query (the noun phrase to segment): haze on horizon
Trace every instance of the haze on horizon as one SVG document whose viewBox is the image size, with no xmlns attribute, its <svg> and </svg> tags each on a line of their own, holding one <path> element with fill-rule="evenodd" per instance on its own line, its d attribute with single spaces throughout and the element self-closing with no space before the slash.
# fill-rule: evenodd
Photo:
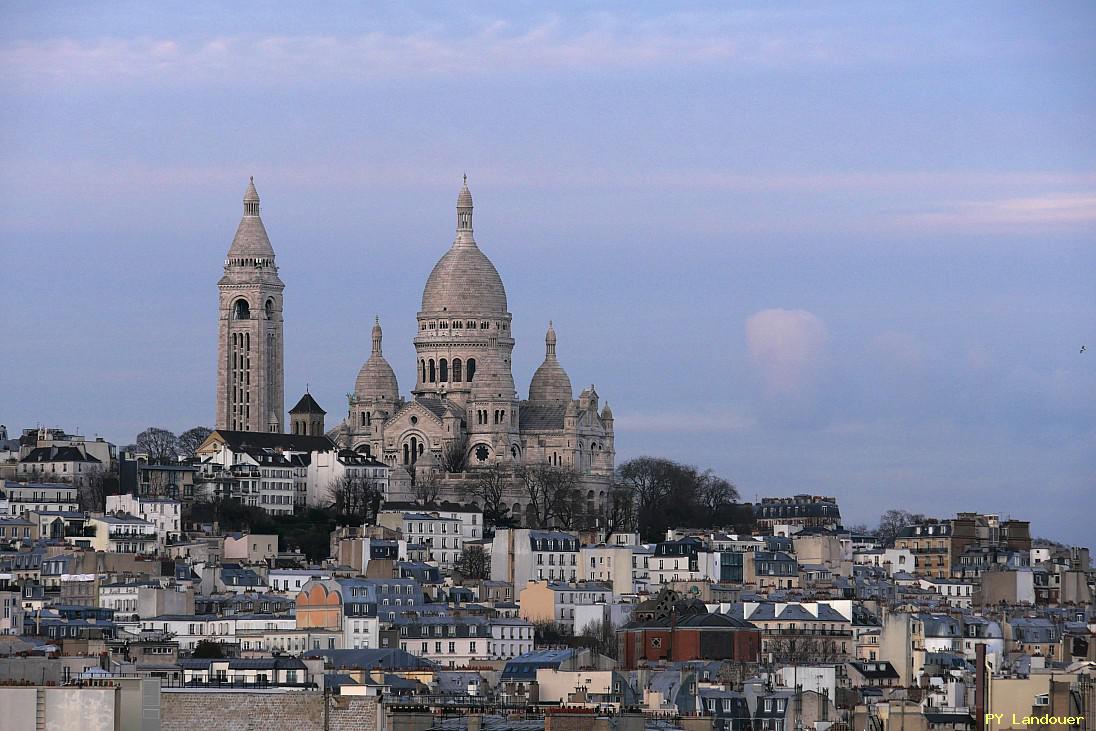
<svg viewBox="0 0 1096 731">
<path fill-rule="evenodd" d="M 592 382 L 616 414 L 618 461 L 648 453 L 713 468 L 739 485 L 743 498 L 802 493 L 837 495 L 846 523 L 870 523 L 891 506 L 941 516 L 972 509 L 1031 520 L 1033 535 L 1091 545 L 1096 507 L 1096 114 L 1096 7 L 1090 3 L 814 4 L 567 5 L 551 12 L 538 4 L 427 5 L 330 3 L 314 14 L 291 4 L 235 3 L 229 11 L 202 4 L 0 5 L 0 243 L 6 340 L 0 362 L 7 377 L 0 419 L 12 431 L 42 423 L 128 443 L 147 425 L 181 430 L 213 421 L 218 277 L 253 174 L 286 289 L 286 407 L 308 387 L 335 423 L 367 352 L 374 314 L 384 324 L 386 353 L 406 394 L 412 382 L 414 319 L 428 272 L 452 241 L 455 197 L 464 172 L 476 201 L 476 239 L 503 276 L 514 317 L 514 375 L 521 393 L 541 359 L 547 322 L 556 323 L 559 356 L 577 389 Z"/>
</svg>

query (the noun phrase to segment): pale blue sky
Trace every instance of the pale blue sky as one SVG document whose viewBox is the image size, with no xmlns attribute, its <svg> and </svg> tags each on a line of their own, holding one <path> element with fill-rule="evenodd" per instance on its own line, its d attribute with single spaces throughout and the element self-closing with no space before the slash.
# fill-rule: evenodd
<svg viewBox="0 0 1096 731">
<path fill-rule="evenodd" d="M 254 175 L 286 288 L 286 407 L 308 384 L 332 420 L 342 416 L 377 313 L 385 326 L 385 351 L 406 391 L 412 383 L 414 318 L 425 277 L 452 240 L 455 194 L 465 171 L 476 200 L 476 238 L 504 276 L 514 317 L 515 375 L 521 391 L 541 359 L 546 321 L 555 320 L 560 358 L 577 388 L 594 382 L 617 416 L 619 458 L 652 453 L 715 468 L 753 496 L 811 492 L 837 495 L 848 522 L 871 522 L 889 506 L 943 515 L 959 510 L 994 511 L 1032 520 L 1035 534 L 1092 544 L 1096 496 L 1096 81 L 1096 7 L 1090 3 L 699 5 L 387 4 L 325 3 L 321 11 L 268 3 L 87 4 L 0 4 L 0 246 L 5 333 L 0 421 L 13 430 L 43 422 L 127 442 L 147 424 L 180 430 L 213 420 L 216 280 L 239 215 L 247 175 Z"/>
</svg>

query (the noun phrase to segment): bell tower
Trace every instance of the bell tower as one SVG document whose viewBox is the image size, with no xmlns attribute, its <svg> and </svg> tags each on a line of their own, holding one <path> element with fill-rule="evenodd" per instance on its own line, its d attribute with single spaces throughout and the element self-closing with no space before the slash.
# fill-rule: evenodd
<svg viewBox="0 0 1096 731">
<path fill-rule="evenodd" d="M 279 278 L 274 253 L 260 215 L 260 202 L 252 177 L 243 200 L 243 215 L 225 261 L 224 273 L 219 282 L 219 333 L 216 408 L 216 428 L 244 431 L 282 432 L 284 428 L 283 348 L 283 283 Z"/>
</svg>

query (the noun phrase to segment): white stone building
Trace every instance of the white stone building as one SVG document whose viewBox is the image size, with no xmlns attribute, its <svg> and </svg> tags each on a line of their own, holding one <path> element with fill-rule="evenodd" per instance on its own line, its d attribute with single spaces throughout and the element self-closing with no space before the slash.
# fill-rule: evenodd
<svg viewBox="0 0 1096 731">
<path fill-rule="evenodd" d="M 435 513 L 405 513 L 401 515 L 403 535 L 408 544 L 424 546 L 426 551 L 426 561 L 437 565 L 444 570 L 451 570 L 463 548 L 464 542 L 460 521 L 454 518 L 443 517 Z"/>
<path fill-rule="evenodd" d="M 296 622 L 293 616 L 271 615 L 189 615 L 167 614 L 141 619 L 141 628 L 146 631 L 161 631 L 172 634 L 179 645 L 180 650 L 193 650 L 197 643 L 204 640 L 219 643 L 236 642 L 237 632 L 244 632 L 251 636 L 258 632 L 270 630 L 277 631 L 296 630 Z"/>
<path fill-rule="evenodd" d="M 78 487 L 65 483 L 15 482 L 7 481 L 4 485 L 3 492 L 11 515 L 20 515 L 26 511 L 47 512 L 74 512 L 79 510 Z"/>
<path fill-rule="evenodd" d="M 117 553 L 148 554 L 156 553 L 160 546 L 156 528 L 154 524 L 139 517 L 126 514 L 91 515 L 87 521 L 87 526 L 95 528 L 95 535 L 90 544 L 96 550 Z"/>
<path fill-rule="evenodd" d="M 580 548 L 578 538 L 565 532 L 524 529 L 500 529 L 495 532 L 491 549 L 491 576 L 493 580 L 509 582 L 514 588 L 515 594 L 519 593 L 529 581 L 552 580 L 573 581 L 579 578 L 578 560 Z"/>
<path fill-rule="evenodd" d="M 108 513 L 124 513 L 137 516 L 151 523 L 155 526 L 160 544 L 164 545 L 177 539 L 181 533 L 181 506 L 178 500 L 166 498 L 145 498 L 128 494 L 110 495 L 106 497 L 106 509 Z"/>
<path fill-rule="evenodd" d="M 267 584 L 271 592 L 282 594 L 294 598 L 305 584 L 312 579 L 331 579 L 330 572 L 317 569 L 304 569 L 270 568 L 267 575 Z"/>
<path fill-rule="evenodd" d="M 389 494 L 389 481 L 390 469 L 388 465 L 362 453 L 346 449 L 319 451 L 313 454 L 307 469 L 307 506 L 330 506 L 333 501 L 332 489 L 335 485 L 346 480 L 367 484 L 386 499 Z"/>
<path fill-rule="evenodd" d="M 630 594 L 635 591 L 635 582 L 633 578 L 633 552 L 636 546 L 628 545 L 599 544 L 583 546 L 580 550 L 579 564 L 580 568 L 578 579 L 604 582 L 612 587 L 614 595 Z"/>
<path fill-rule="evenodd" d="M 532 622 L 545 621 L 554 622 L 572 631 L 579 630 L 575 625 L 577 607 L 612 603 L 613 593 L 610 585 L 600 582 L 589 581 L 571 582 L 537 581 L 528 584 L 517 594 L 521 617 Z"/>
<path fill-rule="evenodd" d="M 208 497 L 236 500 L 244 504 L 261 508 L 273 514 L 291 514 L 308 492 L 309 465 L 321 455 L 334 452 L 335 446 L 325 436 L 235 431 L 219 429 L 212 432 L 197 450 L 200 463 L 199 479 L 201 491 Z"/>
<path fill-rule="evenodd" d="M 534 625 L 525 619 L 497 617 L 490 620 L 491 639 L 488 645 L 488 655 L 490 659 L 495 660 L 502 659 L 507 660 L 533 651 L 534 641 Z"/>
<path fill-rule="evenodd" d="M 411 499 L 411 481 L 426 478 L 420 473 L 454 466 L 449 458 L 455 452 L 461 453 L 468 469 L 497 463 L 509 467 L 537 464 L 573 468 L 581 475 L 581 490 L 591 507 L 604 504 L 615 463 L 613 416 L 607 404 L 602 409 L 595 387 L 588 387 L 575 399 L 570 380 L 556 358 L 557 335 L 550 323 L 547 331 L 545 358 L 530 382 L 527 399 L 520 399 L 511 370 L 511 354 L 515 346 L 504 284 L 493 264 L 479 248 L 473 236 L 471 194 L 465 184 L 458 195 L 456 240 L 434 267 L 427 279 L 417 320 L 415 379 L 409 400 L 400 395 L 396 374 L 382 354 L 382 332 L 378 322 L 372 329 L 372 354 L 361 368 L 349 399 L 349 416 L 331 435 L 342 445 L 380 459 L 393 468 L 392 499 Z M 506 498 L 514 516 L 527 524 L 535 520 L 527 500 L 515 483 Z M 453 501 L 462 500 L 460 479 L 455 475 L 441 478 L 441 498 Z"/>
</svg>

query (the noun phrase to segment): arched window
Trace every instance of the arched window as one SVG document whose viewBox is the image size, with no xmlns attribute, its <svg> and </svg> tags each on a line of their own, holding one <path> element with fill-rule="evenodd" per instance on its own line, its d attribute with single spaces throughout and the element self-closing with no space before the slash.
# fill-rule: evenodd
<svg viewBox="0 0 1096 731">
<path fill-rule="evenodd" d="M 372 425 L 371 424 L 371 412 L 366 412 L 365 419 L 365 424 L 368 426 Z"/>
<path fill-rule="evenodd" d="M 365 426 L 366 424 L 366 415 L 363 411 L 360 415 L 360 426 Z"/>
<path fill-rule="evenodd" d="M 429 359 L 428 364 L 429 382 L 432 383 L 436 382 L 436 376 L 435 363 L 433 359 Z"/>
<path fill-rule="evenodd" d="M 511 518 L 516 521 L 520 522 L 521 518 L 522 511 L 520 503 L 514 503 L 511 510 Z"/>
<path fill-rule="evenodd" d="M 528 527 L 546 527 L 544 526 L 536 526 L 536 512 L 532 504 L 529 504 L 526 509 L 526 514 L 525 521 Z"/>
<path fill-rule="evenodd" d="M 469 358 L 467 362 L 467 371 L 466 378 L 467 382 L 471 382 L 474 377 L 476 369 L 476 360 L 473 358 Z"/>
<path fill-rule="evenodd" d="M 594 491 L 590 490 L 587 495 L 586 504 L 587 513 L 592 514 L 594 511 L 594 498 L 595 494 Z"/>
<path fill-rule="evenodd" d="M 420 382 L 425 383 L 427 382 L 426 361 L 421 359 L 420 363 L 421 371 L 421 377 Z"/>
<path fill-rule="evenodd" d="M 462 381 L 462 363 L 461 359 L 457 358 L 453 360 L 452 368 L 453 370 L 453 376 L 452 381 L 458 383 Z"/>
<path fill-rule="evenodd" d="M 446 384 L 449 380 L 448 365 L 448 359 L 442 358 L 439 363 L 440 367 L 440 376 L 439 381 Z"/>
<path fill-rule="evenodd" d="M 403 444 L 403 464 L 406 465 L 410 464 L 410 453 L 408 444 Z"/>
<path fill-rule="evenodd" d="M 244 299 L 239 299 L 234 304 L 233 315 L 234 319 L 241 320 L 250 319 L 250 311 L 248 302 Z"/>
<path fill-rule="evenodd" d="M 265 304 L 265 313 L 267 320 L 272 319 L 273 314 L 274 310 L 274 302 L 272 298 L 269 298 Z"/>
</svg>

